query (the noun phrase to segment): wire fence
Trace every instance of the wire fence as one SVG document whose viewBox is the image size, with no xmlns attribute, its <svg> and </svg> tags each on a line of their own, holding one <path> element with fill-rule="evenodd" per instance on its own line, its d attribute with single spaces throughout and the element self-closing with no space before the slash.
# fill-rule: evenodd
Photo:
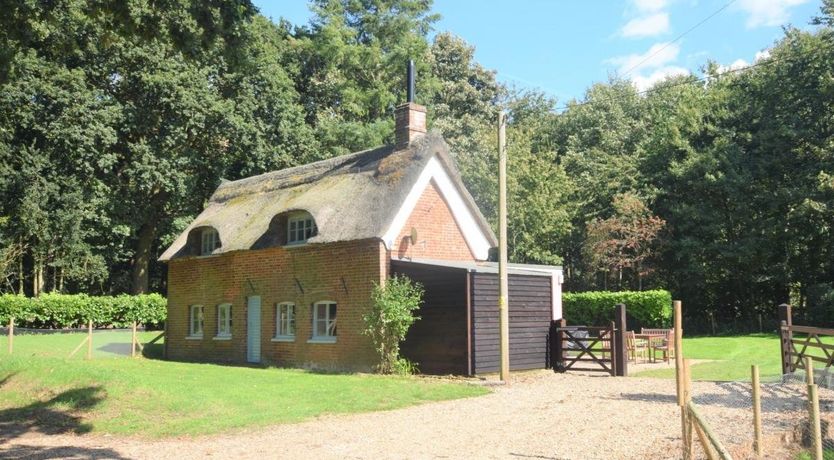
<svg viewBox="0 0 834 460">
<path fill-rule="evenodd" d="M 719 382 L 692 382 L 691 400 L 713 433 L 733 459 L 815 459 L 814 424 L 809 404 L 809 390 L 805 373 L 800 371 L 792 374 L 762 378 L 759 387 L 761 439 L 761 457 L 757 455 L 752 378 L 745 381 Z M 834 374 L 820 369 L 814 377 L 818 399 L 823 458 L 834 460 Z M 709 458 L 697 440 L 694 444 L 694 458 Z"/>
<path fill-rule="evenodd" d="M 91 335 L 87 328 L 59 329 L 46 329 L 24 328 L 15 326 L 11 335 L 8 327 L 0 327 L 0 358 L 11 355 L 21 357 L 33 356 L 63 358 L 83 360 L 87 355 L 87 340 L 91 336 L 93 345 L 89 347 L 90 359 L 130 358 L 132 356 L 142 356 L 150 358 L 162 358 L 164 350 L 164 338 L 159 336 L 164 332 L 160 330 L 147 330 L 141 327 L 137 328 L 134 343 L 134 333 L 132 328 L 116 329 L 118 328 L 92 329 Z M 136 342 L 135 351 L 131 353 L 132 345 Z"/>
</svg>

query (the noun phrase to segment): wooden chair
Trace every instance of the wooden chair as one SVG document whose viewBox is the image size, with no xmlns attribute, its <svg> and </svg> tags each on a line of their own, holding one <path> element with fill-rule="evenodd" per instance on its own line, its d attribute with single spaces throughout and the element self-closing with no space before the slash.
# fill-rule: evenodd
<svg viewBox="0 0 834 460">
<path fill-rule="evenodd" d="M 634 331 L 627 331 L 626 333 L 627 351 L 628 349 L 629 360 L 637 362 L 638 355 L 642 355 L 644 362 L 648 361 L 649 355 L 648 356 L 649 349 L 647 340 L 641 339 L 636 339 Z"/>
<path fill-rule="evenodd" d="M 655 355 L 653 358 L 656 360 L 656 355 L 658 350 L 662 352 L 663 356 L 664 362 L 668 364 L 670 362 L 670 358 L 674 358 L 675 348 L 675 334 L 674 329 L 670 329 L 667 333 L 661 344 L 653 346 L 653 351 Z"/>
<path fill-rule="evenodd" d="M 611 338 L 606 336 L 606 338 L 600 339 L 599 343 L 600 351 L 600 355 L 601 359 L 606 359 L 607 354 L 611 354 L 613 357 L 612 346 L 612 342 Z M 603 351 L 608 350 L 610 351 Z"/>
</svg>

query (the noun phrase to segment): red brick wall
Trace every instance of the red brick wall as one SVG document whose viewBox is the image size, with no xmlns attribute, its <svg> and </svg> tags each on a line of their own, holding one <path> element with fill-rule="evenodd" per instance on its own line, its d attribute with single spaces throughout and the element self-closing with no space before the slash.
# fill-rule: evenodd
<svg viewBox="0 0 834 460">
<path fill-rule="evenodd" d="M 460 260 L 469 261 L 476 259 L 466 242 L 460 229 L 456 222 L 448 205 L 440 193 L 435 183 L 431 181 L 424 191 L 391 249 L 391 258 L 424 258 L 446 260 Z M 418 237 L 416 242 L 411 242 L 411 228 L 416 228 Z"/>
<path fill-rule="evenodd" d="M 246 324 L 246 305 L 248 296 L 259 295 L 261 299 L 261 354 L 263 362 L 291 366 L 311 366 L 350 369 L 369 369 L 377 360 L 370 340 L 361 333 L 363 327 L 362 316 L 369 305 L 373 282 L 381 282 L 387 274 L 387 252 L 380 240 L 357 241 L 235 252 L 213 256 L 171 260 L 169 264 L 168 316 L 166 337 L 168 358 L 179 360 L 246 362 L 247 343 Z M 324 300 L 337 301 L 337 340 L 335 344 L 306 343 L 312 332 L 312 303 Z M 272 342 L 276 332 L 275 305 L 280 302 L 295 302 L 296 336 L 293 342 Z M 227 341 L 213 340 L 217 331 L 217 304 L 232 303 L 232 339 Z M 189 305 L 203 305 L 205 314 L 203 339 L 188 340 Z"/>
</svg>

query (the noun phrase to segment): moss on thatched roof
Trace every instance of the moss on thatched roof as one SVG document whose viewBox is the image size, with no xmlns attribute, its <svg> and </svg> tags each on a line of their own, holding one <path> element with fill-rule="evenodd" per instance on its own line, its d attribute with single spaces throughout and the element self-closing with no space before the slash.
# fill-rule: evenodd
<svg viewBox="0 0 834 460">
<path fill-rule="evenodd" d="M 431 158 L 438 158 L 460 191 L 482 229 L 494 245 L 495 236 L 462 183 L 448 151 L 448 147 L 439 134 L 430 133 L 404 149 L 396 150 L 390 146 L 355 153 L 221 184 L 211 197 L 206 208 L 160 257 L 163 262 L 189 253 L 185 249 L 192 230 L 207 226 L 216 229 L 219 234 L 221 245 L 213 254 L 264 247 L 261 243 L 275 216 L 289 211 L 302 210 L 312 214 L 318 228 L 318 234 L 307 241 L 311 244 L 383 237 L 412 187 Z"/>
</svg>

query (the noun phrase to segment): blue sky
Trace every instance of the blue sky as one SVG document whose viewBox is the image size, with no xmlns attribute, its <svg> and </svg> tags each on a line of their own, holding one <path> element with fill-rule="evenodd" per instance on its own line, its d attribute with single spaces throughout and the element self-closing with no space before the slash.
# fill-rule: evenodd
<svg viewBox="0 0 834 460">
<path fill-rule="evenodd" d="M 539 89 L 563 102 L 573 98 L 581 98 L 585 90 L 595 82 L 608 80 L 609 75 L 625 74 L 642 90 L 667 75 L 688 72 L 700 73 L 699 69 L 710 59 L 730 68 L 752 63 L 783 34 L 783 24 L 806 29 L 811 18 L 818 14 L 822 0 L 628 0 L 620 2 L 593 0 L 584 1 L 518 0 L 512 2 L 488 0 L 435 0 L 433 10 L 443 17 L 435 26 L 435 32 L 451 31 L 476 47 L 476 58 L 483 66 L 497 71 L 498 80 L 523 88 Z M 306 24 L 311 16 L 307 0 L 253 0 L 262 13 L 276 20 L 281 16 L 296 24 Z M 708 20 L 673 43 L 669 43 L 704 19 Z"/>
</svg>

